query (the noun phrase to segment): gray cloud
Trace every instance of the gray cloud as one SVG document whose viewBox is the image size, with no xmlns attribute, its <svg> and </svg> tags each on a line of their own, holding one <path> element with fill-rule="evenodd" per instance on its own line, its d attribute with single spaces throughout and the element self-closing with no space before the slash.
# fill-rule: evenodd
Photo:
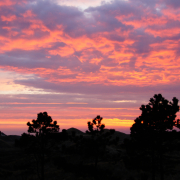
<svg viewBox="0 0 180 180">
<path fill-rule="evenodd" d="M 161 0 L 161 2 L 163 2 L 168 6 L 173 8 L 176 9 L 180 7 L 180 2 L 177 0 L 170 0 L 172 1 L 166 0 Z"/>
<path fill-rule="evenodd" d="M 176 84 L 168 85 L 170 86 L 164 85 L 154 84 L 154 86 L 151 85 L 142 87 L 130 85 L 122 86 L 109 85 L 97 84 L 90 84 L 85 82 L 75 83 L 77 84 L 62 83 L 56 84 L 49 82 L 45 81 L 45 79 L 43 79 L 37 78 L 39 79 L 19 80 L 15 80 L 14 82 L 18 84 L 24 85 L 37 88 L 41 88 L 47 90 L 57 92 L 77 93 L 88 94 L 113 94 L 117 94 L 126 92 L 129 93 L 141 93 L 145 92 L 146 93 L 150 92 L 155 94 L 156 93 L 165 93 L 169 92 L 174 93 L 174 94 L 179 93 L 180 86 Z"/>
</svg>

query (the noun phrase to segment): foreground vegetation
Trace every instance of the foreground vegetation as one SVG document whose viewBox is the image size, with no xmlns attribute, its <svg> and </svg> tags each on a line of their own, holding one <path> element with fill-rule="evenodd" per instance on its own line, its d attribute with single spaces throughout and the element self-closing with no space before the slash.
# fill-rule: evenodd
<svg viewBox="0 0 180 180">
<path fill-rule="evenodd" d="M 180 135 L 179 131 L 174 131 L 173 127 L 180 128 L 179 120 L 176 120 L 176 113 L 179 111 L 178 100 L 174 97 L 171 103 L 159 94 L 151 98 L 149 104 L 140 106 L 142 113 L 135 121 L 131 129 L 131 136 L 114 130 L 107 130 L 102 122 L 103 118 L 99 116 L 95 117 L 92 122 L 88 122 L 88 130 L 84 133 L 75 128 L 65 129 L 59 132 L 59 126 L 46 112 L 38 114 L 37 119 L 27 123 L 28 129 L 28 133 L 24 133 L 20 136 L 0 136 L 0 178 L 7 180 L 13 179 L 14 180 L 34 180 L 38 179 L 43 180 L 53 179 L 56 180 L 60 179 L 65 180 L 92 180 L 101 179 L 108 180 L 112 179 L 119 180 L 153 180 L 157 179 L 162 180 L 175 180 L 180 178 L 179 167 L 180 169 Z"/>
</svg>

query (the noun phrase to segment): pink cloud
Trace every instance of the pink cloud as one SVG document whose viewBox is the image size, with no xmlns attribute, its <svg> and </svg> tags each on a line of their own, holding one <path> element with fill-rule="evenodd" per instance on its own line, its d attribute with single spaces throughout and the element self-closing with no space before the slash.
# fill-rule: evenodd
<svg viewBox="0 0 180 180">
<path fill-rule="evenodd" d="M 65 113 L 61 116 L 55 112 L 61 107 L 66 113 L 73 114 L 77 120 L 85 116 L 89 118 L 99 113 L 105 114 L 106 119 L 110 119 L 114 118 L 125 119 L 127 114 L 129 113 L 127 117 L 131 120 L 137 116 L 138 112 L 128 113 L 130 112 L 124 109 L 120 116 L 119 109 L 114 110 L 113 108 L 120 108 L 132 106 L 138 108 L 146 99 L 146 101 L 156 93 L 164 93 L 167 97 L 175 96 L 179 99 L 180 67 L 180 61 L 179 57 L 180 53 L 179 45 L 180 33 L 180 7 L 178 1 L 154 0 L 113 1 L 110 3 L 105 3 L 94 7 L 90 7 L 85 10 L 80 10 L 76 7 L 56 4 L 51 1 L 12 1 L 0 2 L 0 69 L 4 71 L 8 71 L 22 75 L 17 78 L 12 79 L 13 85 L 21 85 L 28 88 L 41 89 L 45 92 L 69 94 L 63 98 L 63 102 L 57 102 L 52 96 L 47 96 L 49 99 L 41 101 L 40 96 L 36 97 L 43 105 L 30 101 L 29 96 L 24 100 L 11 102 L 8 98 L 4 100 L 4 104 L 7 108 L 3 117 L 7 116 L 9 108 L 13 107 L 11 112 L 15 119 L 22 115 L 26 120 L 26 115 L 21 113 L 22 105 L 26 107 L 29 114 L 29 118 L 33 118 L 30 114 L 34 115 L 43 110 L 49 111 L 60 119 L 65 119 Z M 132 105 L 125 103 L 116 105 L 113 102 L 121 95 L 125 99 L 130 96 L 132 100 L 134 96 L 138 103 Z M 75 101 L 83 94 L 83 103 L 87 103 L 82 106 Z M 73 124 L 72 116 L 70 119 L 67 124 Z M 53 103 L 60 103 L 57 107 Z M 139 100 L 143 94 L 143 99 Z M 69 98 L 70 94 L 74 95 Z M 91 98 L 87 98 L 90 94 Z M 35 111 L 32 107 L 36 107 Z M 79 115 L 82 110 L 82 115 Z M 13 121 L 13 116 L 10 122 Z M 73 104 L 66 104 L 69 102 Z"/>
</svg>

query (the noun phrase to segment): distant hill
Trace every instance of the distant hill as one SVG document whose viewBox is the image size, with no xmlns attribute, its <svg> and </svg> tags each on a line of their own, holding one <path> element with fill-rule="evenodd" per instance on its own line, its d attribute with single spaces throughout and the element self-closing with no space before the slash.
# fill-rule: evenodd
<svg viewBox="0 0 180 180">
<path fill-rule="evenodd" d="M 1 143 L 2 145 L 4 142 L 8 142 L 6 143 L 10 144 L 14 143 L 17 138 L 17 140 L 20 139 L 21 136 L 15 135 L 7 135 L 2 132 L 1 133 L 0 140 L 2 140 Z M 119 139 L 120 143 L 124 141 L 124 139 L 127 139 L 125 138 L 129 139 L 131 137 L 129 136 L 131 135 L 127 134 L 117 131 L 115 131 L 111 136 L 110 134 L 111 138 L 110 139 L 112 140 L 116 138 L 117 136 Z M 70 128 L 66 130 L 69 135 L 73 135 L 72 134 L 74 131 L 76 136 L 82 135 L 88 137 L 89 135 L 85 133 L 78 129 L 71 127 L 73 128 Z M 110 129 L 104 129 L 104 132 L 102 133 L 106 133 L 110 131 Z"/>
<path fill-rule="evenodd" d="M 120 142 L 121 142 L 125 141 L 123 140 L 127 138 L 128 139 L 131 137 L 129 136 L 131 135 L 127 134 L 117 131 L 116 131 L 111 135 L 111 139 L 116 139 L 114 138 L 118 137 Z M 67 129 L 67 133 L 70 135 L 72 135 L 73 130 L 74 131 L 76 135 L 90 136 L 85 133 L 77 129 L 72 127 L 72 128 Z M 106 133 L 110 131 L 110 129 L 104 129 L 104 132 L 102 133 Z"/>
<path fill-rule="evenodd" d="M 75 132 L 76 135 L 81 135 L 85 134 L 85 133 L 77 129 L 72 127 L 72 128 L 67 129 L 67 133 L 70 135 L 73 133 L 71 132 Z"/>
<path fill-rule="evenodd" d="M 131 135 L 127 134 L 117 131 L 116 131 L 111 135 L 111 139 L 116 139 L 114 138 L 118 137 L 120 142 L 121 142 L 125 141 L 123 140 L 127 138 L 128 139 L 131 137 L 129 136 Z M 104 133 L 106 133 L 110 131 L 110 129 L 104 129 Z"/>
<path fill-rule="evenodd" d="M 9 139 L 12 141 L 17 140 L 15 139 L 19 140 L 21 136 L 17 135 L 8 135 Z"/>
<path fill-rule="evenodd" d="M 8 136 L 1 131 L 0 132 L 0 136 Z"/>
<path fill-rule="evenodd" d="M 4 136 L 0 136 L 0 140 L 7 141 L 15 141 L 16 139 L 20 139 L 21 136 L 15 135 L 6 135 Z"/>
</svg>

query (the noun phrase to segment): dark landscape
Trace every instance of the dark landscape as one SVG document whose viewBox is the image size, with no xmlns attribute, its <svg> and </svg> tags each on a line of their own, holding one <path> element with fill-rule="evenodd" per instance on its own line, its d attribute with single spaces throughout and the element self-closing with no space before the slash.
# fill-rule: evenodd
<svg viewBox="0 0 180 180">
<path fill-rule="evenodd" d="M 124 173 L 125 168 L 123 161 L 124 148 L 122 147 L 122 143 L 125 138 L 129 139 L 130 135 L 115 131 L 112 135 L 109 130 L 105 128 L 104 133 L 109 135 L 107 143 L 105 149 L 100 149 L 97 167 L 95 167 L 94 147 L 90 143 L 88 148 L 85 141 L 91 139 L 91 135 L 85 133 L 75 128 L 71 128 L 66 130 L 67 134 L 63 139 L 56 141 L 53 149 L 50 148 L 50 153 L 45 158 L 45 179 L 93 179 L 100 178 L 109 179 L 113 178 L 117 179 L 122 178 L 122 174 L 120 175 L 120 170 L 123 175 L 123 177 L 129 175 Z M 38 163 L 36 159 L 36 155 L 33 151 L 29 151 L 25 148 L 21 148 L 18 142 L 21 138 L 21 136 L 6 135 L 2 134 L 0 137 L 0 173 L 1 179 L 23 179 L 21 180 L 30 179 L 38 179 L 38 175 L 37 168 Z M 84 147 L 82 147 L 84 143 Z"/>
<path fill-rule="evenodd" d="M 139 117 L 135 119 L 134 123 L 131 128 L 131 133 L 130 135 L 110 129 L 105 129 L 105 124 L 102 123 L 103 118 L 99 115 L 87 123 L 87 131 L 85 133 L 75 128 L 64 129 L 59 133 L 59 125 L 45 112 L 37 114 L 37 119 L 27 123 L 28 128 L 27 133 L 23 133 L 21 136 L 9 135 L 5 135 L 2 131 L 0 138 L 0 175 L 1 179 L 8 180 L 12 179 L 15 180 L 33 180 L 38 179 L 42 180 L 49 179 L 54 180 L 58 179 L 67 180 L 92 180 L 101 179 L 108 180 L 112 179 L 117 180 L 146 180 L 150 179 L 169 180 L 178 180 L 180 177 L 179 171 L 180 165 L 180 132 L 173 130 L 173 127 L 180 128 L 179 119 L 175 120 L 176 114 L 179 110 L 178 99 L 173 98 L 172 103 L 164 98 L 159 94 L 151 98 L 149 104 L 140 106 L 142 113 Z"/>
</svg>

